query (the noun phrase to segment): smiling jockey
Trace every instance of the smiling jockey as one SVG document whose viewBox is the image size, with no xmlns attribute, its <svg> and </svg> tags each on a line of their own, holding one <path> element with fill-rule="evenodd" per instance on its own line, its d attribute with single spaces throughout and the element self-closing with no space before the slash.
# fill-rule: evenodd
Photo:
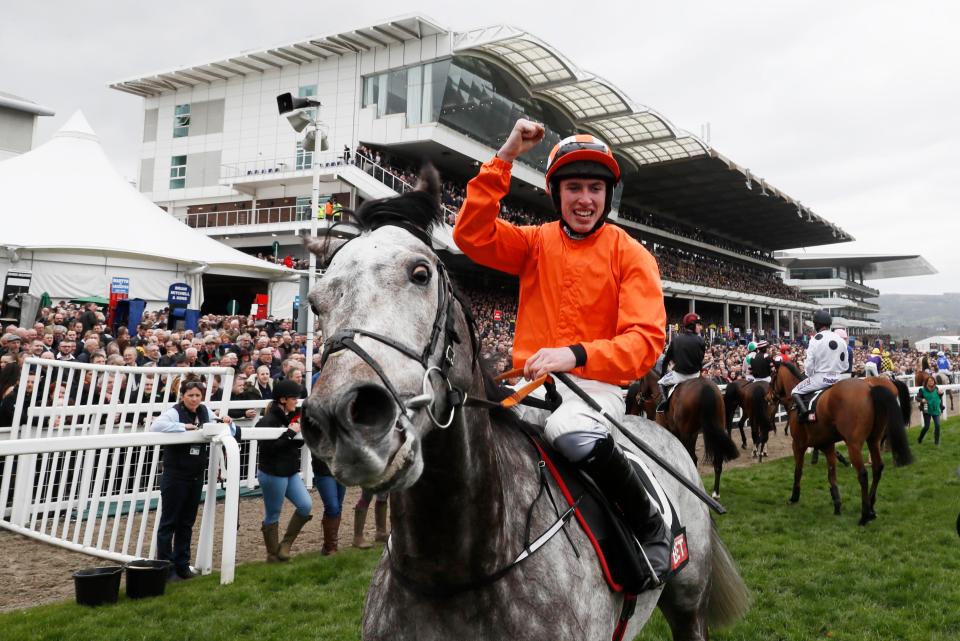
<svg viewBox="0 0 960 641">
<path fill-rule="evenodd" d="M 457 218 L 453 236 L 458 247 L 475 262 L 520 277 L 520 292 L 513 353 L 514 366 L 523 368 L 528 381 L 553 372 L 566 372 L 612 416 L 621 420 L 626 412 L 620 387 L 647 374 L 662 350 L 666 318 L 657 263 L 645 248 L 619 227 L 605 224 L 611 208 L 613 190 L 620 179 L 620 169 L 608 145 L 590 135 L 575 135 L 562 140 L 550 153 L 546 171 L 546 188 L 561 220 L 538 226 L 519 227 L 499 218 L 500 201 L 509 191 L 513 161 L 543 140 L 543 126 L 520 118 L 494 158 L 483 165 L 467 187 L 467 197 Z M 644 548 L 658 578 L 669 572 L 671 548 L 668 529 L 627 457 L 613 439 L 607 421 L 566 387 L 561 385 L 562 404 L 545 422 L 545 437 L 563 456 L 589 474 L 609 499 L 619 507 Z"/>
<path fill-rule="evenodd" d="M 814 313 L 813 323 L 817 333 L 810 339 L 804 364 L 806 378 L 798 383 L 792 393 L 798 412 L 798 418 L 802 421 L 807 420 L 808 410 L 801 396 L 812 392 L 830 387 L 840 379 L 840 375 L 847 370 L 848 353 L 845 342 L 831 330 L 832 318 L 827 310 L 821 309 Z"/>
<path fill-rule="evenodd" d="M 661 401 L 657 408 L 657 413 L 666 411 L 668 396 L 671 388 L 686 380 L 699 377 L 702 369 L 706 348 L 705 343 L 700 334 L 702 330 L 702 322 L 700 316 L 695 313 L 691 312 L 685 315 L 682 320 L 683 331 L 675 336 L 669 345 L 665 353 L 663 362 L 665 367 L 672 363 L 674 367 L 658 380 L 661 390 Z"/>
</svg>

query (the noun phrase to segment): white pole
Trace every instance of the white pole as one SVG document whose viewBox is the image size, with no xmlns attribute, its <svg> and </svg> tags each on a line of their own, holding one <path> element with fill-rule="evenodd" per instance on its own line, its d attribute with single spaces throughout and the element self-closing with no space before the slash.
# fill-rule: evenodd
<svg viewBox="0 0 960 641">
<path fill-rule="evenodd" d="M 320 167 L 317 161 L 317 150 L 320 145 L 319 134 L 316 117 L 313 124 L 316 132 L 315 146 L 311 156 L 312 168 L 311 217 L 311 226 L 310 235 L 311 241 L 316 239 L 317 233 L 317 217 L 319 212 L 320 178 Z M 307 331 L 305 373 L 305 379 L 304 383 L 308 391 L 312 389 L 313 360 L 314 344 L 314 334 L 315 322 L 312 307 L 307 300 L 300 300 L 300 313 L 304 312 L 305 307 L 307 322 Z M 315 279 L 316 255 L 310 250 L 308 258 L 308 295 L 313 291 Z M 316 113 L 319 114 L 319 106 Z"/>
</svg>

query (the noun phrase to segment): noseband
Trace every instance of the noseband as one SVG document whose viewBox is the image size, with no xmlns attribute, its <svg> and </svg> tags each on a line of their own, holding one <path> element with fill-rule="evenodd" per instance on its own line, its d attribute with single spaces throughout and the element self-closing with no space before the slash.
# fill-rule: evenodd
<svg viewBox="0 0 960 641">
<path fill-rule="evenodd" d="M 325 342 L 320 364 L 321 371 L 329 356 L 345 349 L 351 351 L 371 367 L 383 383 L 405 416 L 411 418 L 416 410 L 423 408 L 435 426 L 442 429 L 451 426 L 456 411 L 463 403 L 466 397 L 464 392 L 454 387 L 447 376 L 455 361 L 455 353 L 453 345 L 462 342 L 455 328 L 455 317 L 453 313 L 453 302 L 458 299 L 443 264 L 437 261 L 438 284 L 438 305 L 429 341 L 421 353 L 390 337 L 360 328 L 345 328 L 339 330 Z M 424 369 L 422 393 L 405 401 L 379 363 L 355 341 L 362 336 L 373 339 L 397 351 L 420 364 Z M 446 385 L 447 400 L 450 406 L 450 415 L 443 423 L 436 418 L 433 407 L 437 399 L 432 389 L 430 376 L 434 374 L 439 375 L 441 382 Z M 439 361 L 431 365 L 430 358 L 441 341 Z M 471 327 L 470 335 L 474 358 L 478 353 L 475 337 Z M 471 321 L 467 307 L 460 301 L 469 325 Z"/>
</svg>

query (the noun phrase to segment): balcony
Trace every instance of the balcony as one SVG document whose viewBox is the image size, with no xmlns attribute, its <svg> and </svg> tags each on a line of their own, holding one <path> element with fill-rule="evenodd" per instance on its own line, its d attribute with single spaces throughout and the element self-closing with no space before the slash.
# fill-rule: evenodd
<svg viewBox="0 0 960 641">
<path fill-rule="evenodd" d="M 330 152 L 319 154 L 304 152 L 295 156 L 269 159 L 261 159 L 221 165 L 220 184 L 231 187 L 243 185 L 250 187 L 265 187 L 288 182 L 295 179 L 302 179 L 306 182 L 310 182 L 313 175 L 314 161 L 318 162 L 321 178 L 331 178 L 345 163 L 341 154 Z"/>
<path fill-rule="evenodd" d="M 177 218 L 189 227 L 206 231 L 211 235 L 230 234 L 245 234 L 284 231 L 307 228 L 310 222 L 309 207 L 285 206 L 277 207 L 193 213 Z M 348 212 L 334 216 L 318 219 L 318 225 L 322 227 L 341 221 L 348 221 L 352 218 Z"/>
<path fill-rule="evenodd" d="M 848 290 L 855 295 L 873 298 L 879 296 L 879 291 L 875 289 L 854 281 L 847 280 L 839 278 L 815 279 L 807 279 L 785 278 L 784 282 L 788 284 L 799 288 L 805 291 L 812 290 Z"/>
</svg>

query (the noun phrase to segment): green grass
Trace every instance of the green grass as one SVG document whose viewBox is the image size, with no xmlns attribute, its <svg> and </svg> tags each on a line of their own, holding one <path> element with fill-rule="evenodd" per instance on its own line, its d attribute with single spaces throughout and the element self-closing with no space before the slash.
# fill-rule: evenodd
<svg viewBox="0 0 960 641">
<path fill-rule="evenodd" d="M 907 468 L 896 468 L 888 460 L 877 501 L 878 520 L 859 528 L 859 491 L 853 471 L 843 467 L 837 472 L 845 513 L 834 517 L 826 479 L 825 462 L 806 466 L 800 503 L 788 505 L 794 467 L 788 458 L 725 473 L 723 501 L 730 513 L 718 519 L 721 535 L 739 564 L 754 601 L 748 616 L 731 629 L 711 634 L 719 641 L 802 641 L 807 639 L 952 641 L 960 638 L 960 561 L 955 525 L 959 508 L 957 466 L 960 460 L 960 421 L 947 421 L 942 446 L 934 450 L 931 433 L 923 445 L 916 446 L 917 429 L 909 431 L 916 462 Z M 0 615 L 0 640 L 138 640 L 177 641 L 186 639 L 281 641 L 316 639 L 336 641 L 358 639 L 364 593 L 381 549 L 367 551 L 347 550 L 336 556 L 303 555 L 282 566 L 258 564 L 240 566 L 235 584 L 220 587 L 217 574 L 171 585 L 164 597 L 134 601 L 121 596 L 119 604 L 92 609 L 65 602 Z M 658 612 L 637 639 L 647 641 L 671 638 Z"/>
</svg>

